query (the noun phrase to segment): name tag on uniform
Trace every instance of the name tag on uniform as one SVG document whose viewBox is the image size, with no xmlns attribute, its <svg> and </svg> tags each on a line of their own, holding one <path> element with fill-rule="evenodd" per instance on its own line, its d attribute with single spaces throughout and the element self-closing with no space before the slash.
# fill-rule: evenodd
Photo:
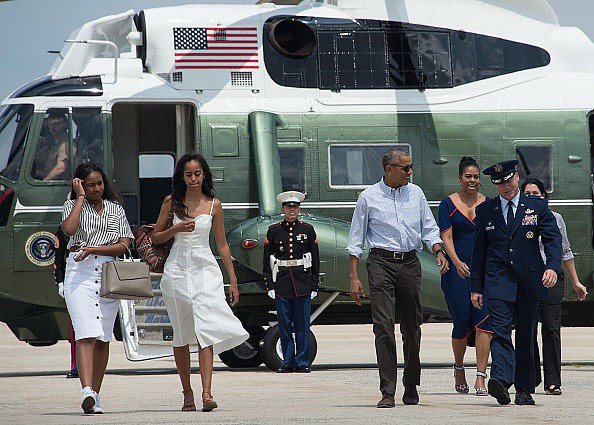
<svg viewBox="0 0 594 425">
<path fill-rule="evenodd" d="M 521 225 L 537 225 L 537 215 L 535 214 L 528 214 L 523 217 Z"/>
<path fill-rule="evenodd" d="M 486 229 L 487 231 L 492 230 L 496 229 L 495 228 L 495 226 L 490 225 L 492 226 L 487 226 Z"/>
</svg>

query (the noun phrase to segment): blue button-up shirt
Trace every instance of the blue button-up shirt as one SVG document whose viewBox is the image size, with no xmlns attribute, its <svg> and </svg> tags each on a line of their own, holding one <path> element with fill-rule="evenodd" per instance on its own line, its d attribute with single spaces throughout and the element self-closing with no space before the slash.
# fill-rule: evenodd
<svg viewBox="0 0 594 425">
<path fill-rule="evenodd" d="M 370 248 L 380 248 L 392 251 L 405 252 L 414 250 L 421 251 L 423 241 L 430 250 L 435 243 L 442 243 L 439 233 L 439 229 L 423 192 L 417 185 L 410 183 L 395 189 L 386 185 L 383 180 L 366 189 L 360 194 L 354 211 L 349 234 L 348 251 L 350 255 L 361 258 L 365 240 Z"/>
</svg>

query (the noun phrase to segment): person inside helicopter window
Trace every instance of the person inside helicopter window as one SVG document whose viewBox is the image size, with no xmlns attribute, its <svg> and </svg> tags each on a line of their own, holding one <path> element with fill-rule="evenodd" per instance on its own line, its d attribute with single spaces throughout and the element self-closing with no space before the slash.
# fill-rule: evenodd
<svg viewBox="0 0 594 425">
<path fill-rule="evenodd" d="M 40 137 L 35 155 L 32 175 L 34 179 L 47 181 L 52 180 L 64 180 L 69 178 L 70 164 L 69 140 L 67 110 L 63 109 L 50 109 L 44 122 L 48 127 L 43 129 Z"/>
<path fill-rule="evenodd" d="M 73 144 L 76 149 L 75 164 L 80 163 L 91 162 L 103 165 L 103 129 L 101 117 L 101 108 L 73 108 Z"/>
</svg>

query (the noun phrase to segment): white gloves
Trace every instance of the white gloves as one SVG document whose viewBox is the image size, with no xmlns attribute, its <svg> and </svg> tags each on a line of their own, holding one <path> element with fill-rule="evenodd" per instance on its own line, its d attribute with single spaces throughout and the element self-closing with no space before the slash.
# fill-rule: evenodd
<svg viewBox="0 0 594 425">
<path fill-rule="evenodd" d="M 64 298 L 64 283 L 62 282 L 60 282 L 57 284 L 58 288 L 58 292 L 61 297 Z"/>
<path fill-rule="evenodd" d="M 312 291 L 311 294 L 311 298 L 312 300 L 319 294 L 315 291 Z"/>
</svg>

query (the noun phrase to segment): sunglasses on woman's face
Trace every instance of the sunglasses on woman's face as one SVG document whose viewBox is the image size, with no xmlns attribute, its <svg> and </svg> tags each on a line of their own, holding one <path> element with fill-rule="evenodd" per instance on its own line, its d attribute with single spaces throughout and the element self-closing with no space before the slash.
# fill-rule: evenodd
<svg viewBox="0 0 594 425">
<path fill-rule="evenodd" d="M 412 168 L 413 170 L 413 163 L 409 164 L 404 166 L 396 164 L 389 164 L 387 165 L 392 166 L 400 168 L 406 173 L 408 173 Z"/>
</svg>

